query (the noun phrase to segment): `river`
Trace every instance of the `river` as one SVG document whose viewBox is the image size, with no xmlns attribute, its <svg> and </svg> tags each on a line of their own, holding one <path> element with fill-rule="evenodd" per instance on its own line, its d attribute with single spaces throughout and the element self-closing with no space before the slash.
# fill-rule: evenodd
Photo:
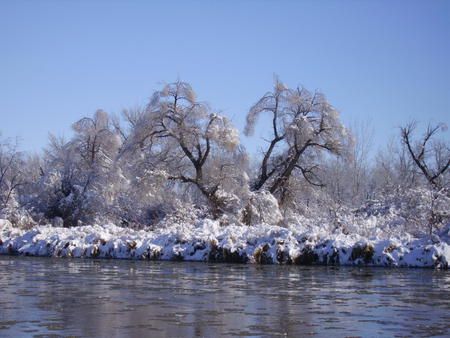
<svg viewBox="0 0 450 338">
<path fill-rule="evenodd" d="M 439 271 L 428 269 L 396 269 L 341 267 L 217 264 L 178 262 L 148 262 L 144 261 L 69 259 L 0 256 L 0 336 L 12 337 L 49 335 L 66 336 L 118 337 L 127 336 L 139 337 L 240 336 L 288 336 L 297 337 L 309 335 L 321 337 L 340 336 L 450 336 L 450 271 Z"/>
</svg>

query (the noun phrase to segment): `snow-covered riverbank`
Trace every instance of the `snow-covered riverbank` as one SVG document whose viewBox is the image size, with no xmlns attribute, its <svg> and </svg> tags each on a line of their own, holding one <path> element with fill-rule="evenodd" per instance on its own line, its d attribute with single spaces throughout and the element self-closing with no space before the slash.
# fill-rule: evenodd
<svg viewBox="0 0 450 338">
<path fill-rule="evenodd" d="M 14 254 L 36 256 L 99 258 L 139 259 L 253 263 L 355 265 L 401 267 L 427 267 L 448 269 L 450 261 L 450 225 L 443 231 L 436 235 L 417 238 L 405 233 L 386 239 L 381 236 L 365 237 L 355 234 L 331 233 L 319 229 L 306 231 L 300 227 L 283 227 L 263 225 L 253 227 L 237 226 L 220 226 L 218 222 L 205 220 L 195 225 L 173 225 L 152 231 L 136 230 L 119 227 L 112 224 L 63 228 L 47 226 L 38 226 L 28 230 L 21 230 L 14 227 L 6 220 L 0 220 L 0 254 Z"/>
</svg>

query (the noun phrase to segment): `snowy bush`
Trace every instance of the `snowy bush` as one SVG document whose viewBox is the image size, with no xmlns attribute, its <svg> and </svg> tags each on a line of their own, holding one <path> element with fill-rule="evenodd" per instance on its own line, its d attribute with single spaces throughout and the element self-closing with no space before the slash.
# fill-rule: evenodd
<svg viewBox="0 0 450 338">
<path fill-rule="evenodd" d="M 424 187 L 426 188 L 409 189 L 400 194 L 395 194 L 383 196 L 383 199 L 370 201 L 356 211 L 356 215 L 363 217 L 369 217 L 373 216 L 381 219 L 392 227 L 398 227 L 400 231 L 405 231 L 417 234 L 428 234 L 442 229 L 446 224 L 450 222 L 450 196 L 444 191 L 438 191 Z"/>
<path fill-rule="evenodd" d="M 249 198 L 248 204 L 242 212 L 242 218 L 244 223 L 248 225 L 255 225 L 264 223 L 269 224 L 277 225 L 283 218 L 279 208 L 277 199 L 273 195 L 266 191 L 262 191 L 260 192 L 252 192 Z"/>
</svg>

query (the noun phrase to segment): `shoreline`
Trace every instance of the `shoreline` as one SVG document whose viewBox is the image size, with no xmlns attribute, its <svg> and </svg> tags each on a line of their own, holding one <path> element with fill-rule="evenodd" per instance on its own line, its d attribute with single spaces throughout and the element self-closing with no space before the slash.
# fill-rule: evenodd
<svg viewBox="0 0 450 338">
<path fill-rule="evenodd" d="M 37 226 L 29 230 L 14 228 L 7 220 L 0 220 L 0 254 L 42 257 L 122 259 L 141 260 L 206 262 L 213 263 L 281 264 L 304 265 L 380 267 L 394 268 L 399 267 L 448 269 L 450 262 L 450 225 L 438 234 L 416 238 L 407 233 L 389 239 L 377 237 L 368 238 L 356 234 L 328 233 L 319 229 L 305 231 L 300 227 L 285 228 L 263 224 L 259 226 L 244 227 L 232 225 L 223 227 L 213 220 L 204 220 L 194 225 L 183 225 L 177 224 L 151 231 L 124 228 L 111 224 L 62 228 L 47 226 Z"/>
</svg>

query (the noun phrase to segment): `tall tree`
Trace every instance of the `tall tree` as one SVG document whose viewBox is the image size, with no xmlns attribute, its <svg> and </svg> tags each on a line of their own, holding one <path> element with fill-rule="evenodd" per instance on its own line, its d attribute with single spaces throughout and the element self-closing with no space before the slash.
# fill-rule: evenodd
<svg viewBox="0 0 450 338">
<path fill-rule="evenodd" d="M 155 92 L 144 113 L 134 119 L 134 125 L 129 143 L 144 153 L 151 154 L 154 166 L 162 168 L 166 171 L 168 179 L 194 185 L 208 201 L 216 214 L 226 207 L 222 192 L 228 188 L 223 185 L 225 180 L 236 176 L 236 164 L 233 159 L 239 143 L 238 132 L 226 117 L 212 111 L 207 104 L 197 101 L 195 93 L 189 83 L 178 81 L 167 85 L 160 91 Z"/>
<path fill-rule="evenodd" d="M 249 111 L 247 117 L 247 123 L 244 131 L 246 135 L 252 135 L 258 118 L 262 113 L 268 113 L 271 118 L 271 138 L 261 160 L 258 176 L 251 187 L 255 190 L 265 189 L 273 194 L 277 194 L 281 200 L 283 192 L 289 189 L 289 179 L 295 171 L 299 171 L 308 183 L 319 186 L 323 184 L 318 179 L 316 158 L 323 152 L 334 154 L 341 154 L 350 140 L 349 135 L 340 120 L 337 110 L 330 104 L 322 93 L 318 92 L 313 93 L 302 87 L 290 89 L 277 78 L 275 78 L 273 91 L 266 93 Z"/>
</svg>

